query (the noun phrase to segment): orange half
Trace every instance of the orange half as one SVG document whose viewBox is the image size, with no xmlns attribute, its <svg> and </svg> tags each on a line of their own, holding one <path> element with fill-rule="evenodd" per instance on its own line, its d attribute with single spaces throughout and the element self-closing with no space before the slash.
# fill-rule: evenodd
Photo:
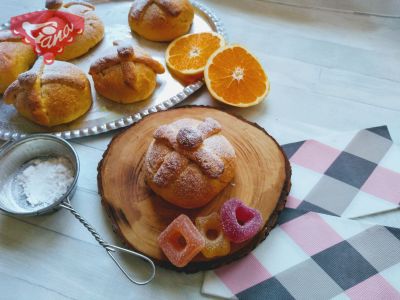
<svg viewBox="0 0 400 300">
<path fill-rule="evenodd" d="M 261 102 L 266 96 L 270 88 L 268 78 L 257 58 L 250 53 L 247 49 L 239 45 L 230 45 L 216 51 L 209 59 L 206 65 L 204 72 L 205 81 L 209 91 L 214 98 L 220 101 L 233 106 L 244 107 L 252 106 Z"/>
<path fill-rule="evenodd" d="M 214 32 L 204 32 L 202 33 L 187 34 L 173 41 L 168 47 L 166 51 L 166 63 L 172 73 L 179 78 L 193 79 L 202 79 L 205 66 L 210 56 L 217 50 L 225 45 L 225 42 L 222 36 Z"/>
</svg>

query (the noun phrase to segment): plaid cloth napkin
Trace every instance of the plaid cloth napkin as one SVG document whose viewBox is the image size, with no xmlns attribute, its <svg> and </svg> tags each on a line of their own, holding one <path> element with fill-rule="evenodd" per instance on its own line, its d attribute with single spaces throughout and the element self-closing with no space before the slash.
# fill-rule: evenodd
<svg viewBox="0 0 400 300">
<path fill-rule="evenodd" d="M 240 299 L 394 299 L 400 299 L 400 229 L 390 228 L 322 214 L 291 209 L 285 209 L 282 214 L 277 227 L 271 232 L 269 237 L 250 254 L 240 260 L 216 270 L 207 272 L 204 281 L 202 291 L 205 294 L 227 298 Z"/>
<path fill-rule="evenodd" d="M 314 140 L 310 140 L 284 145 L 283 147 L 291 163 L 293 173 L 292 180 L 292 189 L 287 203 L 287 207 L 344 217 L 353 218 L 395 209 L 400 205 L 400 149 L 393 144 L 388 130 L 386 126 L 362 130 L 355 133 L 348 133 Z"/>
<path fill-rule="evenodd" d="M 400 229 L 372 225 L 337 217 L 338 216 L 352 218 L 399 208 L 400 199 L 400 149 L 393 145 L 387 126 L 382 126 L 318 139 L 289 144 L 283 147 L 289 158 L 293 169 L 292 190 L 288 200 L 287 207 L 279 219 L 279 226 L 272 231 L 269 237 L 250 254 L 244 258 L 227 266 L 206 273 L 202 293 L 227 298 L 252 299 L 326 299 L 336 297 L 340 299 L 400 299 Z"/>
</svg>

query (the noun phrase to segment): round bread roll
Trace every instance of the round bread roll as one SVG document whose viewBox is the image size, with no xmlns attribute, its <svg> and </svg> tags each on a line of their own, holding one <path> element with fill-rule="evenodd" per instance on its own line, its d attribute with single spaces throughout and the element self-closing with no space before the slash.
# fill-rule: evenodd
<svg viewBox="0 0 400 300">
<path fill-rule="evenodd" d="M 221 126 L 215 119 L 207 118 L 203 121 L 188 118 L 179 120 L 167 125 L 160 126 L 154 133 L 154 138 L 149 147 L 145 159 L 144 167 L 146 182 L 153 191 L 167 201 L 182 208 L 195 208 L 203 206 L 213 199 L 234 177 L 235 169 L 235 152 L 231 144 L 221 133 Z"/>
<path fill-rule="evenodd" d="M 77 67 L 71 63 L 56 61 L 50 65 L 44 64 L 41 58 L 35 64 L 32 69 L 20 75 L 6 90 L 4 96 L 5 103 L 14 105 L 18 112 L 25 117 L 37 124 L 49 127 L 70 122 L 78 118 L 88 111 L 91 106 L 92 102 L 91 90 L 89 81 L 86 75 Z"/>
<path fill-rule="evenodd" d="M 0 33 L 0 94 L 3 94 L 7 87 L 17 78 L 19 74 L 28 70 L 33 64 L 35 62 L 36 56 L 30 45 L 28 45 L 22 42 L 21 37 L 13 35 L 10 30 L 2 30 Z"/>
<path fill-rule="evenodd" d="M 119 46 L 115 49 L 117 53 L 100 58 L 91 65 L 89 72 L 92 75 L 96 90 L 99 94 L 113 101 L 124 104 L 131 103 L 143 100 L 149 97 L 153 92 L 156 86 L 156 74 L 160 74 L 165 72 L 164 66 L 146 54 L 139 48 L 126 45 L 127 46 Z"/>
<path fill-rule="evenodd" d="M 129 13 L 128 18 L 129 24 L 132 31 L 151 41 L 170 41 L 188 32 L 193 21 L 194 15 L 194 11 L 193 7 L 188 0 L 134 0 Z"/>
<path fill-rule="evenodd" d="M 82 34 L 76 36 L 71 44 L 66 45 L 63 52 L 55 57 L 56 59 L 66 61 L 79 57 L 85 54 L 102 40 L 104 36 L 104 26 L 101 20 L 94 12 L 95 6 L 86 2 L 71 2 L 64 4 L 59 0 L 48 0 L 46 3 L 46 7 L 50 9 L 56 9 L 81 16 L 84 18 L 84 30 Z"/>
</svg>

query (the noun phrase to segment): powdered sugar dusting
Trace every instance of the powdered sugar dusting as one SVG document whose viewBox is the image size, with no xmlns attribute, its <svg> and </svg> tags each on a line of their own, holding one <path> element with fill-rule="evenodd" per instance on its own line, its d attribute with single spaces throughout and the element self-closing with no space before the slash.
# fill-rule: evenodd
<svg viewBox="0 0 400 300">
<path fill-rule="evenodd" d="M 174 181 L 185 168 L 188 164 L 188 160 L 184 157 L 180 155 L 176 152 L 171 152 L 166 156 L 164 161 L 153 178 L 155 183 L 160 186 L 166 186 L 169 182 Z"/>
<path fill-rule="evenodd" d="M 168 143 L 171 148 L 177 152 L 176 159 L 180 160 L 184 157 L 188 158 L 199 166 L 203 173 L 211 178 L 219 178 L 225 170 L 224 161 L 220 156 L 226 158 L 234 156 L 234 151 L 229 142 L 225 143 L 225 139 L 221 136 L 217 135 L 221 130 L 221 125 L 215 120 L 211 118 L 206 118 L 202 123 L 192 119 L 182 119 L 168 125 L 161 125 L 155 132 L 153 137 L 157 140 L 162 140 Z M 212 147 L 204 147 L 204 142 L 212 136 L 221 137 L 216 139 Z M 161 185 L 167 185 L 172 180 L 165 180 Z M 160 182 L 159 177 L 157 181 L 153 179 L 156 183 Z M 214 150 L 218 147 L 218 151 Z M 225 154 L 223 149 L 226 149 Z"/>
<path fill-rule="evenodd" d="M 202 144 L 203 140 L 203 139 L 199 131 L 199 130 L 189 127 L 184 127 L 179 130 L 176 139 L 180 147 L 181 147 L 188 150 L 197 148 Z"/>
<path fill-rule="evenodd" d="M 154 4 L 158 6 L 160 10 L 164 11 L 165 12 L 174 17 L 178 16 L 182 11 L 179 4 L 175 1 L 169 0 L 135 0 L 132 5 L 132 7 L 130 13 L 133 18 L 137 20 L 139 20 L 140 19 L 142 15 L 146 13 L 147 8 Z"/>
<path fill-rule="evenodd" d="M 166 200 L 178 206 L 186 208 L 193 208 L 203 206 L 219 193 L 233 178 L 235 169 L 235 152 L 230 142 L 220 133 L 222 127 L 215 119 L 205 118 L 203 121 L 191 118 L 183 118 L 168 124 L 160 126 L 153 134 L 154 139 L 150 145 L 145 158 L 146 181 L 154 191 Z M 181 136 L 178 138 L 179 132 Z"/>
<path fill-rule="evenodd" d="M 215 120 L 211 118 L 207 118 L 198 126 L 198 130 L 202 133 L 203 139 L 203 140 L 215 134 L 219 133 L 222 129 L 220 124 Z"/>
</svg>

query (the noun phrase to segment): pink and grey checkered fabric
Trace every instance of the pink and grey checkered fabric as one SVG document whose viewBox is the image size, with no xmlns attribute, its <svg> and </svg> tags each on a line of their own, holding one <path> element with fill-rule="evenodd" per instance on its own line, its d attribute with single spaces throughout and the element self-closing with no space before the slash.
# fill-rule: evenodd
<svg viewBox="0 0 400 300">
<path fill-rule="evenodd" d="M 291 209 L 285 209 L 281 216 L 279 225 L 271 232 L 269 237 L 250 254 L 243 259 L 206 274 L 203 286 L 203 293 L 227 298 L 252 299 L 400 299 L 400 229 L 391 228 L 372 224 L 367 224 L 355 221 L 322 214 Z"/>
<path fill-rule="evenodd" d="M 290 144 L 283 146 L 291 162 L 293 171 L 292 182 L 292 190 L 286 208 L 279 218 L 279 225 L 271 232 L 269 237 L 249 255 L 238 261 L 214 271 L 206 272 L 202 293 L 226 298 L 257 299 L 400 299 L 400 229 L 364 223 L 347 219 L 390 210 L 398 207 L 400 203 L 400 151 L 392 142 L 387 127 L 383 126 L 347 134 Z"/>
<path fill-rule="evenodd" d="M 325 138 L 324 140 L 309 140 L 283 146 L 290 160 L 293 172 L 292 181 L 292 190 L 288 200 L 287 207 L 350 218 L 358 217 L 390 210 L 398 207 L 400 203 L 400 167 L 398 162 L 400 158 L 400 151 L 392 142 L 387 127 L 383 126 L 364 130 L 354 133 Z"/>
</svg>

